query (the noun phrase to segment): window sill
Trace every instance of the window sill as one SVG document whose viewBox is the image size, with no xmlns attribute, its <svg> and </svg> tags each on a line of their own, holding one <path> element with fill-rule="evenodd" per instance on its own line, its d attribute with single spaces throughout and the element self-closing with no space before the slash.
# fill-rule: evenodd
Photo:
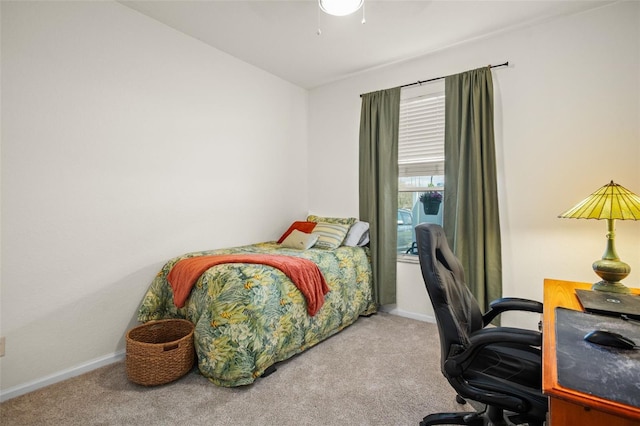
<svg viewBox="0 0 640 426">
<path fill-rule="evenodd" d="M 397 257 L 397 262 L 402 263 L 406 263 L 419 264 L 419 260 L 417 255 L 403 254 L 398 254 Z"/>
</svg>

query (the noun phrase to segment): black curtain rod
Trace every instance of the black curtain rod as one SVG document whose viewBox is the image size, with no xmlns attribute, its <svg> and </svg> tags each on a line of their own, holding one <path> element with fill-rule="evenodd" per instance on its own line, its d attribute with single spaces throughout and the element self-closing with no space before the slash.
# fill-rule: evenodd
<svg viewBox="0 0 640 426">
<path fill-rule="evenodd" d="M 406 84 L 399 87 L 403 88 L 430 82 L 440 80 L 446 78 L 446 76 L 440 76 L 442 77 L 438 77 L 412 83 Z M 497 65 L 489 65 L 488 67 L 492 69 L 493 68 L 501 67 L 510 65 L 508 61 L 504 63 Z"/>
<path fill-rule="evenodd" d="M 409 87 L 411 86 L 418 85 L 439 80 L 446 78 L 446 76 L 440 76 L 442 77 L 438 77 L 416 82 L 403 85 L 399 86 L 401 88 Z M 488 67 L 492 69 L 493 68 L 501 67 L 510 65 L 509 64 L 508 60 L 507 62 L 497 65 L 489 65 Z M 364 96 L 361 93 L 360 97 Z"/>
</svg>

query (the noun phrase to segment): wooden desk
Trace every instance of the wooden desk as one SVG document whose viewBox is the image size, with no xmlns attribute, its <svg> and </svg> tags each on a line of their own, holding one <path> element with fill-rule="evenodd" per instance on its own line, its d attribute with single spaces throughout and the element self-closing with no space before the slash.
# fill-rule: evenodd
<svg viewBox="0 0 640 426">
<path fill-rule="evenodd" d="M 608 400 L 561 386 L 558 382 L 557 373 L 555 323 L 555 307 L 564 307 L 576 310 L 583 310 L 575 294 L 575 289 L 590 289 L 592 284 L 545 279 L 544 286 L 543 341 L 543 392 L 549 396 L 549 420 L 550 426 L 570 426 L 574 425 L 583 426 L 591 425 L 614 426 L 640 426 L 640 407 L 631 406 Z M 640 289 L 631 289 L 635 293 L 640 294 Z"/>
</svg>

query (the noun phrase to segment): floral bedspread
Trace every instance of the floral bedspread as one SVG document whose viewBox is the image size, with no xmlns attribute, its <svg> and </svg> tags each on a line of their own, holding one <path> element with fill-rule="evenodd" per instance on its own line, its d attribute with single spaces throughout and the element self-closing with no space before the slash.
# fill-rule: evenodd
<svg viewBox="0 0 640 426">
<path fill-rule="evenodd" d="M 200 372 L 215 384 L 228 387 L 250 384 L 269 367 L 311 347 L 353 323 L 359 316 L 374 313 L 376 308 L 373 300 L 370 261 L 367 248 L 343 246 L 333 250 L 313 249 L 303 251 L 284 248 L 273 241 L 246 246 L 191 253 L 172 259 L 161 269 L 144 297 L 138 313 L 138 320 L 142 322 L 170 318 L 186 318 L 195 324 L 194 340 Z M 181 259 L 205 255 L 238 253 L 260 253 L 296 256 L 314 261 L 320 268 L 330 289 L 323 306 L 314 317 L 308 315 L 303 295 L 282 271 L 269 266 L 257 264 L 222 264 L 208 269 L 196 283 L 184 307 L 179 309 L 174 305 L 172 290 L 166 278 L 173 265 Z"/>
</svg>

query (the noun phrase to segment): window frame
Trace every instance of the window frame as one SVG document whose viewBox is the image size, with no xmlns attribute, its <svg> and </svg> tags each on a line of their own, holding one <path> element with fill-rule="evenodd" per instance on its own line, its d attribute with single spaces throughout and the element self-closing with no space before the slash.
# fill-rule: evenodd
<svg viewBox="0 0 640 426">
<path fill-rule="evenodd" d="M 433 176 L 444 176 L 444 105 L 445 101 L 444 94 L 444 81 L 442 80 L 425 85 L 403 88 L 401 94 L 401 106 L 399 136 L 398 177 L 398 194 L 405 192 L 414 192 L 418 193 L 432 191 L 445 192 L 445 186 L 431 186 L 420 181 L 417 186 L 403 184 L 402 178 Z M 420 113 L 419 108 L 429 108 L 429 99 L 439 99 L 432 112 L 436 115 L 435 122 L 429 116 L 425 122 L 423 115 L 418 117 L 418 123 L 410 123 L 411 130 L 403 129 L 403 124 L 407 124 L 406 117 L 403 117 L 403 106 L 413 101 L 422 102 L 412 113 Z M 401 262 L 418 263 L 417 255 L 397 252 L 397 260 Z M 425 163 L 432 164 L 410 163 L 412 153 L 417 154 L 416 157 L 429 158 Z M 428 147 L 416 146 L 416 141 L 426 143 Z M 439 134 L 433 134 L 435 125 Z M 420 131 L 432 133 L 423 136 Z M 396 231 L 399 233 L 399 226 Z"/>
</svg>

